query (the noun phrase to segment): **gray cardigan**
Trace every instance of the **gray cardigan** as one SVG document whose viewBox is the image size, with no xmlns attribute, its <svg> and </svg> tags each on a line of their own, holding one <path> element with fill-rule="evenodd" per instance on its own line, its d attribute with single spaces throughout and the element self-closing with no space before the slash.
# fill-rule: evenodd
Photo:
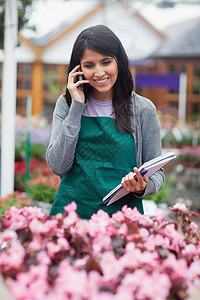
<svg viewBox="0 0 200 300">
<path fill-rule="evenodd" d="M 74 161 L 77 141 L 78 141 L 81 122 L 81 117 L 86 104 L 73 100 L 69 110 L 64 94 L 58 98 L 53 114 L 53 120 L 52 131 L 49 145 L 46 152 L 46 160 L 51 171 L 57 175 L 62 176 L 72 168 Z M 133 93 L 131 98 L 133 110 L 133 115 L 131 126 L 134 131 L 133 135 L 135 140 L 136 148 L 136 162 L 138 167 L 145 162 L 161 155 L 161 148 L 160 125 L 154 104 L 149 100 L 143 97 Z M 164 181 L 164 173 L 163 169 L 161 169 L 151 176 L 143 196 L 151 195 L 157 192 L 162 188 Z"/>
</svg>

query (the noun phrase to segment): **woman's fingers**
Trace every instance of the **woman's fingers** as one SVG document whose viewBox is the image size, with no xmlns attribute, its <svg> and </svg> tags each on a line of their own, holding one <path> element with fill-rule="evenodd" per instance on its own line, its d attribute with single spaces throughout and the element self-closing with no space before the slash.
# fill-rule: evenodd
<svg viewBox="0 0 200 300">
<path fill-rule="evenodd" d="M 77 65 L 68 75 L 68 77 L 67 88 L 71 96 L 71 98 L 80 102 L 85 102 L 85 97 L 83 91 L 83 90 L 81 87 L 82 84 L 90 82 L 87 80 L 77 81 L 77 76 L 79 75 L 83 75 L 83 72 L 78 70 L 80 69 L 80 65 Z"/>
<path fill-rule="evenodd" d="M 147 176 L 142 176 L 138 169 L 136 168 L 134 168 L 134 172 L 136 173 L 131 172 L 129 173 L 124 177 L 123 177 L 121 182 L 122 186 L 127 190 L 125 191 L 139 193 L 143 193 L 147 185 L 149 180 Z"/>
</svg>

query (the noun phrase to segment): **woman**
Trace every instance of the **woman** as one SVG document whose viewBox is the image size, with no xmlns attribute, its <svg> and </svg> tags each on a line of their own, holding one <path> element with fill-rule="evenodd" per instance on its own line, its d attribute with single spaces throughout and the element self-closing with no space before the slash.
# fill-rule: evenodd
<svg viewBox="0 0 200 300">
<path fill-rule="evenodd" d="M 101 209 L 107 212 L 111 215 L 122 208 L 125 204 L 132 208 L 136 207 L 143 214 L 142 200 L 143 196 L 154 194 L 162 188 L 164 180 L 164 174 L 162 168 L 149 178 L 141 175 L 137 168 L 143 163 L 160 155 L 161 149 L 160 127 L 155 107 L 150 100 L 133 93 L 133 81 L 128 65 L 128 59 L 124 49 L 118 37 L 107 27 L 103 25 L 98 25 L 83 30 L 76 39 L 73 49 L 69 66 L 67 87 L 65 95 L 61 95 L 57 101 L 53 116 L 53 124 L 50 142 L 46 155 L 47 162 L 53 173 L 61 176 L 61 182 L 50 213 L 52 215 L 64 211 L 64 206 L 75 200 L 77 206 L 77 212 L 81 218 L 89 219 L 91 215 Z M 104 196 L 121 182 L 128 194 L 108 207 L 102 201 Z M 136 174 L 137 180 L 133 175 L 133 167 Z"/>
</svg>

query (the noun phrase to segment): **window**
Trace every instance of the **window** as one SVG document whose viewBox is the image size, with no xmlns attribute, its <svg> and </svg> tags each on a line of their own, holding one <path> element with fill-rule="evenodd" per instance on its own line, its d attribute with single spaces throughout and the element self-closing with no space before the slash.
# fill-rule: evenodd
<svg viewBox="0 0 200 300">
<path fill-rule="evenodd" d="M 193 94 L 199 95 L 200 93 L 200 65 L 194 65 L 193 72 Z"/>
<path fill-rule="evenodd" d="M 18 64 L 17 69 L 17 89 L 20 90 L 30 90 L 31 88 L 31 78 L 32 68 L 31 64 Z"/>
</svg>

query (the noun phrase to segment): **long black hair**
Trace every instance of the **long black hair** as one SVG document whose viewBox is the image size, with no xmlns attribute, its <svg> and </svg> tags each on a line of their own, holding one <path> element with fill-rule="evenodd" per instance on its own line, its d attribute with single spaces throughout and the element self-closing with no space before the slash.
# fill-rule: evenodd
<svg viewBox="0 0 200 300">
<path fill-rule="evenodd" d="M 113 104 L 115 115 L 116 125 L 120 131 L 127 131 L 132 132 L 129 122 L 130 116 L 133 115 L 131 107 L 131 94 L 133 90 L 133 82 L 131 73 L 129 69 L 128 62 L 128 58 L 123 46 L 121 42 L 111 29 L 104 25 L 96 25 L 88 28 L 82 31 L 78 36 L 74 44 L 68 69 L 68 75 L 75 66 L 80 65 L 80 61 L 83 56 L 86 49 L 89 49 L 104 55 L 112 57 L 116 59 L 118 67 L 118 77 L 114 85 L 113 90 Z M 83 89 L 85 96 L 86 100 L 91 92 L 92 88 L 89 84 L 83 84 Z M 65 97 L 67 102 L 70 107 L 71 104 L 71 97 L 68 90 L 66 89 Z"/>
</svg>

